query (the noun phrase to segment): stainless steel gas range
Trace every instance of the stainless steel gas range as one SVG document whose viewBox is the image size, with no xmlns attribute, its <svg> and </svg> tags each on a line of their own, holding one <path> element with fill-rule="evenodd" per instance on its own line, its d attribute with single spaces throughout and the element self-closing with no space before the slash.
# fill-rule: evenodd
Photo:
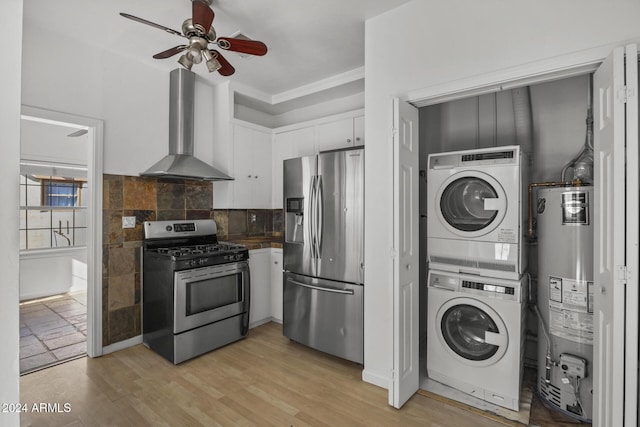
<svg viewBox="0 0 640 427">
<path fill-rule="evenodd" d="M 143 343 L 173 363 L 177 364 L 240 339 L 247 335 L 249 320 L 250 290 L 250 276 L 248 262 L 248 251 L 244 246 L 217 241 L 217 224 L 212 220 L 191 220 L 187 221 L 152 221 L 144 223 L 142 304 L 143 310 Z"/>
</svg>

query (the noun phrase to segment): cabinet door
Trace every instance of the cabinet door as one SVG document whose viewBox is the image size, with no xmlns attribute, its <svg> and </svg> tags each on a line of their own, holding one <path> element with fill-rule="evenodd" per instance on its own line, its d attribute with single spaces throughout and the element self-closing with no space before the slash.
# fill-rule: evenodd
<svg viewBox="0 0 640 427">
<path fill-rule="evenodd" d="M 353 146 L 353 118 L 348 118 L 322 124 L 317 126 L 317 141 L 318 151 L 323 151 L 335 149 L 345 148 Z"/>
<path fill-rule="evenodd" d="M 250 327 L 258 326 L 270 320 L 271 314 L 271 300 L 270 277 L 271 279 L 270 263 L 271 255 L 269 249 L 250 250 L 249 255 L 250 279 L 251 283 L 250 287 L 251 291 L 250 302 Z"/>
<path fill-rule="evenodd" d="M 252 152 L 253 146 L 253 130 L 244 126 L 234 125 L 234 168 L 235 172 L 232 190 L 232 206 L 236 208 L 247 208 L 251 207 L 252 199 L 252 185 L 254 184 L 252 162 L 254 153 Z"/>
<path fill-rule="evenodd" d="M 282 267 L 283 263 L 283 253 L 281 249 L 272 249 L 271 254 L 271 318 L 277 322 L 282 323 L 283 299 L 283 271 Z"/>
<path fill-rule="evenodd" d="M 354 139 L 354 145 L 358 146 L 365 144 L 364 125 L 364 116 L 360 116 L 353 119 Z"/>
<path fill-rule="evenodd" d="M 280 133 L 275 135 L 273 144 L 272 167 L 272 196 L 271 207 L 274 209 L 283 209 L 283 161 L 287 159 L 311 155 L 316 154 L 315 141 L 315 132 L 314 127 L 308 127 Z"/>
<path fill-rule="evenodd" d="M 283 132 L 285 133 L 276 134 L 273 141 L 272 150 L 272 209 L 283 209 L 283 162 L 285 159 L 292 158 L 292 154 L 290 132 Z"/>
<path fill-rule="evenodd" d="M 315 130 L 313 126 L 290 131 L 289 137 L 291 138 L 292 156 L 293 158 L 313 155 L 317 153 L 315 134 Z"/>
<path fill-rule="evenodd" d="M 272 197 L 271 190 L 272 185 L 271 140 L 271 134 L 257 130 L 253 130 L 251 148 L 252 151 L 250 155 L 252 172 L 251 171 L 252 178 L 248 179 L 254 181 L 251 185 L 251 200 L 247 207 L 255 208 L 268 209 L 271 207 L 271 201 Z"/>
<path fill-rule="evenodd" d="M 234 125 L 234 158 L 235 172 L 233 184 L 233 200 L 232 207 L 237 208 L 258 208 L 267 209 L 271 207 L 271 134 L 239 125 Z"/>
</svg>

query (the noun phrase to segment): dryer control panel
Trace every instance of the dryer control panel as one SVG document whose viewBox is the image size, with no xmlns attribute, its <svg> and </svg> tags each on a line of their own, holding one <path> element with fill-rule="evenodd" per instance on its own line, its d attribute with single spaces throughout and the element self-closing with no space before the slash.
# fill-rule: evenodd
<svg viewBox="0 0 640 427">
<path fill-rule="evenodd" d="M 495 298 L 517 302 L 523 302 L 527 294 L 527 284 L 525 279 L 515 280 L 482 277 L 465 274 L 459 274 L 432 270 L 429 272 L 428 285 L 431 288 L 435 288 L 452 291 L 466 293 L 487 298 Z"/>
<path fill-rule="evenodd" d="M 496 285 L 479 282 L 475 282 L 466 280 L 462 280 L 462 288 L 475 289 L 488 292 L 492 292 L 513 295 L 515 294 L 515 287 Z"/>
</svg>

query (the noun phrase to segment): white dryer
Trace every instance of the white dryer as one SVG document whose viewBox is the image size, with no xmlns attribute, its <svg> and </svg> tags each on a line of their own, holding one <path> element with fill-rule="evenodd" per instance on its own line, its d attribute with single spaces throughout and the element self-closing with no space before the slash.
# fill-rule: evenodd
<svg viewBox="0 0 640 427">
<path fill-rule="evenodd" d="M 428 156 L 427 187 L 427 227 L 429 268 L 494 277 L 517 279 L 526 271 L 527 260 L 525 236 L 526 226 L 525 196 L 527 183 L 527 162 L 523 161 L 519 145 L 433 154 Z"/>
<path fill-rule="evenodd" d="M 526 297 L 528 286 L 524 278 L 519 281 L 495 278 L 483 278 L 477 276 L 430 270 L 428 279 L 427 370 L 429 378 L 491 403 L 518 411 L 523 367 L 523 356 Z"/>
</svg>

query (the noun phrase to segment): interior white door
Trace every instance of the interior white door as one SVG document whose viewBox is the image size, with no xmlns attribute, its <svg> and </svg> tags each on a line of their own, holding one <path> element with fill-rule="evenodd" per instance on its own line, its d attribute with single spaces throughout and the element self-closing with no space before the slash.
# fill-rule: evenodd
<svg viewBox="0 0 640 427">
<path fill-rule="evenodd" d="M 389 404 L 399 409 L 418 389 L 419 385 L 419 259 L 418 255 L 419 235 L 418 221 L 419 217 L 418 208 L 419 143 L 418 134 L 419 113 L 416 108 L 396 98 L 393 102 L 393 159 L 394 197 L 393 234 L 394 238 L 393 259 L 393 377 L 392 386 L 389 392 Z"/>
<path fill-rule="evenodd" d="M 635 117 L 627 117 L 626 104 L 632 100 L 637 103 L 635 95 L 630 99 L 628 89 L 633 89 L 625 83 L 625 49 L 621 47 L 615 49 L 594 74 L 594 140 L 595 172 L 594 277 L 595 281 L 594 304 L 594 408 L 593 422 L 595 426 L 635 426 L 635 414 L 631 419 L 625 412 L 625 406 L 635 409 L 636 401 L 625 404 L 625 381 L 633 381 L 637 385 L 637 370 L 633 369 L 625 380 L 625 316 L 630 314 L 625 309 L 625 293 L 628 280 L 626 252 L 627 244 L 627 233 L 635 229 L 635 236 L 629 236 L 637 242 L 637 210 L 628 217 L 625 207 L 625 199 L 630 196 L 637 201 L 638 182 L 626 181 L 633 178 L 626 175 L 625 165 L 637 171 L 637 159 L 628 158 L 627 144 L 632 143 L 637 145 L 637 141 L 627 141 L 625 130 L 628 125 L 635 126 L 637 136 L 637 107 Z M 631 66 L 637 68 L 637 59 L 635 51 L 629 61 Z M 637 322 L 629 327 L 637 335 Z M 637 87 L 637 71 L 635 81 L 628 84 Z M 637 367 L 637 348 L 634 362 Z"/>
<path fill-rule="evenodd" d="M 638 371 L 638 333 L 639 319 L 638 315 L 639 303 L 639 287 L 638 272 L 640 272 L 640 214 L 640 207 L 638 191 L 640 187 L 639 162 L 639 145 L 638 47 L 635 43 L 625 47 L 625 53 L 626 117 L 626 225 L 626 263 L 629 274 L 627 273 L 625 323 L 625 373 L 632 373 L 625 376 L 625 426 L 638 426 L 638 375 L 634 374 Z"/>
</svg>

